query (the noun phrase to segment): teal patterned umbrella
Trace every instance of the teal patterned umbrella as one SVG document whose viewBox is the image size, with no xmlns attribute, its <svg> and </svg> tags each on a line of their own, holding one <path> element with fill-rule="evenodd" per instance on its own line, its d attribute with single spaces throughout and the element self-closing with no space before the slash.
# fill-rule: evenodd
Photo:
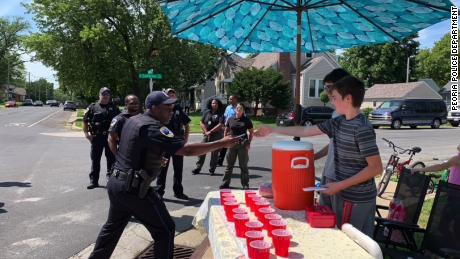
<svg viewBox="0 0 460 259">
<path fill-rule="evenodd" d="M 415 33 L 433 24 L 449 18 L 451 2 L 447 0 L 296 0 L 178 0 L 162 4 L 162 8 L 169 19 L 173 34 L 180 38 L 201 42 L 234 52 L 258 53 L 265 52 L 297 52 L 296 97 L 296 105 L 300 100 L 300 73 L 299 69 L 300 53 L 322 52 L 336 49 L 398 41 Z"/>
</svg>

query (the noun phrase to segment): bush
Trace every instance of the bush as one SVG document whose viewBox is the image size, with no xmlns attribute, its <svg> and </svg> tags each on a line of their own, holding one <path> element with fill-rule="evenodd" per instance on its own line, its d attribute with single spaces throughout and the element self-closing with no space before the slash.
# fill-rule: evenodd
<svg viewBox="0 0 460 259">
<path fill-rule="evenodd" d="M 364 108 L 362 111 L 362 112 L 366 118 L 368 118 L 370 113 L 373 111 L 373 108 L 367 107 L 369 108 Z"/>
</svg>

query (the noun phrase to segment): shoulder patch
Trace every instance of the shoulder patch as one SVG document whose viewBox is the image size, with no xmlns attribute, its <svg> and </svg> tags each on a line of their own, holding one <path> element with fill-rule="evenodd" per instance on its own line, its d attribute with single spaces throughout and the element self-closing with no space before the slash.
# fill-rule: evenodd
<svg viewBox="0 0 460 259">
<path fill-rule="evenodd" d="M 169 129 L 166 127 L 164 126 L 160 128 L 160 133 L 165 136 L 171 138 L 175 137 L 174 136 L 173 132 Z"/>
</svg>

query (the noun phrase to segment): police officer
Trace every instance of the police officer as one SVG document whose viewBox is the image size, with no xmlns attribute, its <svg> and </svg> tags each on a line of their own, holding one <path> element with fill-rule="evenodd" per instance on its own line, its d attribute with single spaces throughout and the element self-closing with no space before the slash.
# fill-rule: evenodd
<svg viewBox="0 0 460 259">
<path fill-rule="evenodd" d="M 91 171 L 89 175 L 90 179 L 90 185 L 87 186 L 87 189 L 92 189 L 99 186 L 98 182 L 100 170 L 100 162 L 103 150 L 105 149 L 105 154 L 107 161 L 107 172 L 109 173 L 115 160 L 114 154 L 110 151 L 107 140 L 108 136 L 108 130 L 110 126 L 110 123 L 114 117 L 120 113 L 119 109 L 115 105 L 110 102 L 110 90 L 106 87 L 102 87 L 99 92 L 99 101 L 95 103 L 90 104 L 85 113 L 83 120 L 83 130 L 86 137 L 91 142 L 91 154 L 90 154 L 92 162 Z"/>
<path fill-rule="evenodd" d="M 107 221 L 101 230 L 90 258 L 104 259 L 110 257 L 123 231 L 132 215 L 145 226 L 154 240 L 154 257 L 164 259 L 173 258 L 175 225 L 164 203 L 157 193 L 150 188 L 150 184 L 161 171 L 160 161 L 162 156 L 175 154 L 177 155 L 196 156 L 225 147 L 233 147 L 239 140 L 231 137 L 224 138 L 218 141 L 207 143 L 197 143 L 184 145 L 184 139 L 174 138 L 174 134 L 165 126 L 172 117 L 173 105 L 177 100 L 168 97 L 164 92 L 156 91 L 148 95 L 145 102 L 146 112 L 132 117 L 124 125 L 113 172 L 107 184 L 107 188 L 110 201 L 110 207 Z"/>
<path fill-rule="evenodd" d="M 186 144 L 188 142 L 189 134 L 189 124 L 191 120 L 185 113 L 180 105 L 176 104 L 175 103 L 172 117 L 170 121 L 166 127 L 172 131 L 175 137 L 183 139 Z M 183 164 L 184 158 L 180 155 L 173 155 L 172 158 L 174 174 L 173 177 L 173 185 L 174 197 L 179 199 L 188 200 L 189 198 L 183 191 L 182 181 L 183 169 Z M 169 162 L 171 157 L 164 157 L 168 160 L 165 165 L 162 169 L 160 174 L 157 179 L 156 186 L 157 184 L 157 193 L 161 196 L 163 196 L 165 192 L 166 179 L 169 166 Z M 171 99 L 176 99 L 176 91 L 171 88 L 164 91 Z"/>
<path fill-rule="evenodd" d="M 225 108 L 224 115 L 224 125 L 226 125 L 229 119 L 230 119 L 236 116 L 236 106 L 238 103 L 238 97 L 235 95 L 231 95 L 229 98 L 229 105 Z M 218 165 L 219 166 L 223 166 L 223 162 L 225 158 L 227 151 L 227 149 L 222 149 L 219 154 Z"/>
<path fill-rule="evenodd" d="M 118 146 L 119 140 L 123 126 L 126 120 L 131 117 L 140 113 L 141 112 L 139 100 L 137 96 L 133 95 L 127 95 L 124 100 L 126 109 L 125 111 L 119 114 L 114 118 L 113 118 L 108 131 L 109 133 L 108 140 L 108 144 L 111 151 L 116 157 Z"/>
</svg>

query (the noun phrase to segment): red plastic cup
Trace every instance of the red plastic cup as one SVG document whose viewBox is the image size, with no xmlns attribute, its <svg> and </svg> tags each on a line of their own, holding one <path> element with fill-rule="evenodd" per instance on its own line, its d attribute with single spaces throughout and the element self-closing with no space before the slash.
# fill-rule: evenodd
<svg viewBox="0 0 460 259">
<path fill-rule="evenodd" d="M 250 248 L 250 242 L 254 241 L 255 240 L 263 240 L 264 236 L 262 232 L 260 231 L 246 231 L 245 233 L 246 241 L 248 252 L 249 259 L 254 257 L 251 257 L 250 251 L 249 246 Z"/>
<path fill-rule="evenodd" d="M 271 230 L 270 231 L 269 221 L 272 220 L 278 220 L 282 219 L 282 216 L 278 214 L 272 213 L 270 214 L 265 214 L 264 218 L 262 222 L 269 235 Z"/>
<path fill-rule="evenodd" d="M 233 222 L 233 209 L 238 207 L 239 205 L 239 203 L 234 201 L 228 201 L 224 203 L 224 208 L 226 216 L 228 221 Z"/>
<path fill-rule="evenodd" d="M 252 194 L 257 194 L 257 191 L 253 190 L 246 190 L 245 193 L 245 201 L 247 206 L 248 206 L 249 200 L 249 195 Z"/>
<path fill-rule="evenodd" d="M 271 244 L 262 240 L 255 240 L 250 242 L 248 253 L 250 258 L 257 259 L 269 259 L 270 251 Z M 251 256 L 252 254 L 252 258 Z"/>
<path fill-rule="evenodd" d="M 260 197 L 253 197 L 252 200 L 250 209 L 255 213 L 256 207 L 255 208 L 255 203 L 265 201 L 265 198 L 263 198 L 259 196 Z"/>
<path fill-rule="evenodd" d="M 260 216 L 259 209 L 261 208 L 270 207 L 270 203 L 269 202 L 265 200 L 266 201 L 258 201 L 254 203 L 254 212 L 257 218 L 260 220 L 261 214 Z"/>
<path fill-rule="evenodd" d="M 246 228 L 245 223 L 248 222 L 249 222 L 249 215 L 245 213 L 240 213 L 242 214 L 234 214 L 233 216 L 235 224 L 235 232 L 237 237 L 245 237 Z M 235 208 L 234 210 L 236 210 Z"/>
<path fill-rule="evenodd" d="M 232 209 L 233 214 L 248 214 L 248 213 L 247 209 L 239 207 Z"/>
<path fill-rule="evenodd" d="M 232 193 L 231 190 L 232 189 L 221 189 L 219 190 L 220 194 L 221 199 L 222 198 L 222 194 L 227 193 Z"/>
<path fill-rule="evenodd" d="M 275 209 L 274 209 L 270 207 L 263 207 L 258 209 L 259 216 L 258 218 L 260 222 L 262 222 L 265 226 L 264 220 L 265 222 L 265 215 L 267 214 L 271 214 L 275 213 Z"/>
<path fill-rule="evenodd" d="M 269 223 L 269 229 L 268 233 L 271 238 L 272 236 L 272 231 L 278 229 L 286 229 L 287 223 L 285 220 L 281 219 L 279 220 L 270 220 Z"/>
<path fill-rule="evenodd" d="M 250 222 L 246 222 L 245 224 L 247 231 L 262 231 L 263 224 L 259 221 L 248 221 Z"/>
<path fill-rule="evenodd" d="M 253 199 L 256 198 L 260 198 L 262 197 L 257 194 L 248 194 L 248 198 L 247 205 L 252 211 L 253 205 Z"/>
<path fill-rule="evenodd" d="M 272 231 L 273 243 L 275 250 L 275 254 L 278 256 L 284 257 L 288 257 L 290 242 L 292 236 L 290 232 L 284 229 L 276 229 Z"/>
<path fill-rule="evenodd" d="M 231 193 L 221 193 L 220 199 L 221 203 L 222 206 L 226 198 L 227 199 L 231 198 L 235 199 L 234 195 Z"/>
</svg>

